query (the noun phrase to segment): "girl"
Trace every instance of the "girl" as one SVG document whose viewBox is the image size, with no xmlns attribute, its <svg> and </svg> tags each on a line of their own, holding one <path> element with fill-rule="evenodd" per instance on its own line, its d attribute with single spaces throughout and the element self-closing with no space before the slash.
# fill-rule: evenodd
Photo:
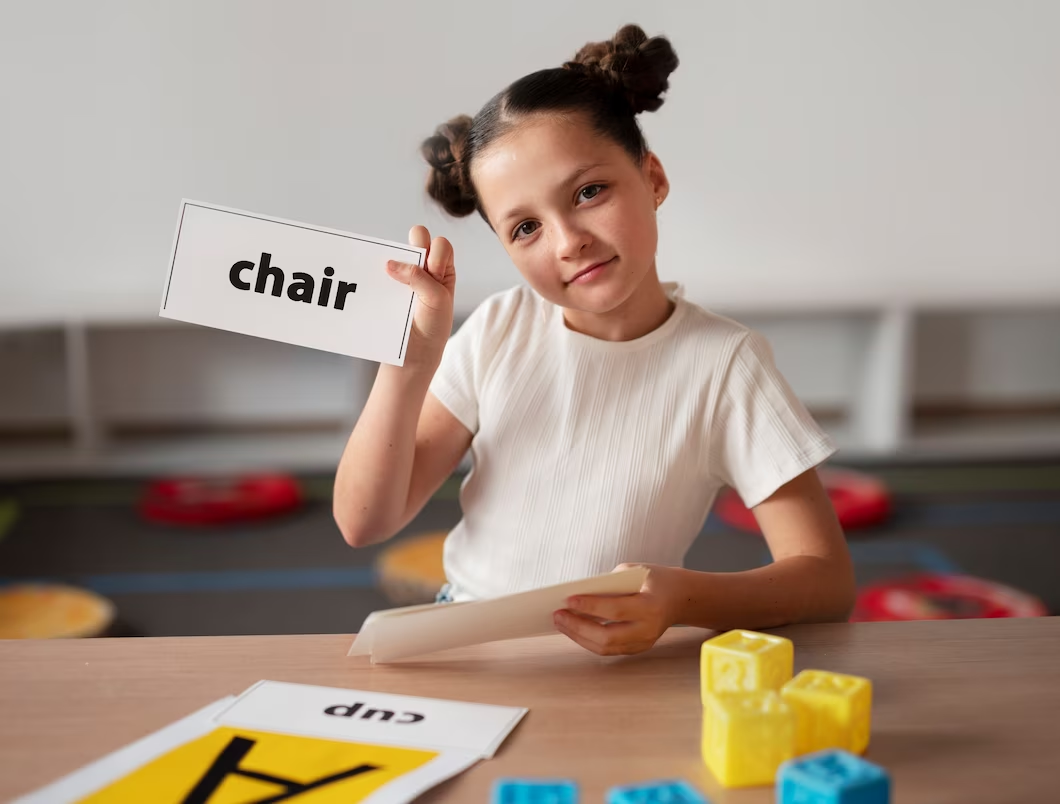
<svg viewBox="0 0 1060 804">
<path fill-rule="evenodd" d="M 599 654 L 629 654 L 647 650 L 669 626 L 679 623 L 716 629 L 773 627 L 795 622 L 845 620 L 853 604 L 854 580 L 844 536 L 814 468 L 835 451 L 775 367 L 769 345 L 759 334 L 684 300 L 680 287 L 660 282 L 656 267 L 657 211 L 670 189 L 661 161 L 646 146 L 635 115 L 659 108 L 678 58 L 667 40 L 626 25 L 611 41 L 585 45 L 570 63 L 524 76 L 491 100 L 474 118 L 460 115 L 424 142 L 429 195 L 454 217 L 478 212 L 501 242 L 528 285 L 493 295 L 450 338 L 456 277 L 452 244 L 413 227 L 409 242 L 429 250 L 424 268 L 391 262 L 386 270 L 417 293 L 418 303 L 404 367 L 381 365 L 367 403 L 348 441 L 335 481 L 334 517 L 352 547 L 383 542 L 408 524 L 470 449 L 473 467 L 460 489 L 463 518 L 445 540 L 446 600 L 474 600 L 567 581 L 635 564 L 649 567 L 648 578 L 637 595 L 572 597 L 554 616 L 557 630 Z M 709 573 L 681 568 L 721 486 L 730 485 L 752 507 L 775 561 L 747 572 Z"/>
</svg>

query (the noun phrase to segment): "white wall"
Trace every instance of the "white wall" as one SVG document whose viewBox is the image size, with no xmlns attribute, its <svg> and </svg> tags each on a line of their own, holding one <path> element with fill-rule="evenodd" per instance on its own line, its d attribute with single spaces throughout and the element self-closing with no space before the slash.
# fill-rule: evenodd
<svg viewBox="0 0 1060 804">
<path fill-rule="evenodd" d="M 684 282 L 689 298 L 758 326 L 772 338 L 779 362 L 807 403 L 827 409 L 847 404 L 857 392 L 869 320 L 858 311 L 903 302 L 939 312 L 919 321 L 913 395 L 923 401 L 994 403 L 1060 399 L 1060 3 L 1052 0 L 830 0 L 643 3 L 631 0 L 345 2 L 69 1 L 0 4 L 0 325 L 155 320 L 180 198 L 189 197 L 401 241 L 417 221 L 455 241 L 460 314 L 520 278 L 480 219 L 446 220 L 424 199 L 418 144 L 440 121 L 477 108 L 510 81 L 532 70 L 561 63 L 587 40 L 606 38 L 628 20 L 671 38 L 682 61 L 661 112 L 643 117 L 646 134 L 670 173 L 673 190 L 661 213 L 661 275 Z M 119 327 L 90 337 L 95 413 L 124 423 L 335 418 L 355 409 L 365 374 L 342 359 L 285 347 L 214 332 L 127 331 Z M 60 332 L 0 333 L 0 423 L 49 425 L 68 415 Z M 945 312 L 968 305 L 982 311 L 970 317 Z"/>
<path fill-rule="evenodd" d="M 909 299 L 938 305 L 1060 300 L 1060 2 L 988 0 L 644 3 L 631 0 L 398 2 L 67 2 L 0 5 L 0 80 L 5 124 L 0 130 L 0 215 L 0 319 L 155 314 L 181 196 L 397 239 L 419 220 L 449 235 L 457 245 L 462 309 L 519 279 L 481 221 L 444 222 L 423 200 L 418 142 L 449 115 L 475 111 L 490 95 L 524 72 L 561 62 L 586 40 L 604 38 L 630 19 L 671 38 L 682 61 L 663 110 L 643 120 L 651 142 L 669 168 L 674 190 L 662 213 L 661 272 L 687 284 L 690 298 L 712 306 L 802 305 Z"/>
</svg>

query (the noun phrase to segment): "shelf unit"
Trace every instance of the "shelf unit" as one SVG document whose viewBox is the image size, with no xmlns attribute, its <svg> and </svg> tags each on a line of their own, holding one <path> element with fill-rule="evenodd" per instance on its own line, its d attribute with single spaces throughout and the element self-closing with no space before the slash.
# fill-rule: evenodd
<svg viewBox="0 0 1060 804">
<path fill-rule="evenodd" d="M 333 471 L 374 379 L 376 364 L 161 319 L 131 317 L 0 325 L 0 479 L 97 475 L 125 476 L 258 470 Z M 891 306 L 812 310 L 721 310 L 767 334 L 782 372 L 840 446 L 842 459 L 855 461 L 1006 457 L 1060 454 L 1060 307 L 945 310 Z M 1022 381 L 1008 384 L 1003 394 L 990 392 L 990 377 L 1006 370 L 1004 361 L 1016 351 L 1024 362 Z M 917 413 L 926 403 L 966 411 L 1027 408 L 1026 415 L 923 416 Z M 954 367 L 949 354 L 960 354 L 963 367 Z"/>
</svg>

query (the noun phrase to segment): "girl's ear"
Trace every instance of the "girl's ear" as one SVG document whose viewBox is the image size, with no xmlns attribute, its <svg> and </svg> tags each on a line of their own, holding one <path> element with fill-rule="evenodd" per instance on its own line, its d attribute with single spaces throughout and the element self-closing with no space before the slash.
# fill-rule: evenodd
<svg viewBox="0 0 1060 804">
<path fill-rule="evenodd" d="M 668 194 L 670 185 L 664 169 L 658 157 L 652 152 L 648 152 L 644 160 L 645 176 L 651 190 L 656 208 L 664 201 Z"/>
</svg>

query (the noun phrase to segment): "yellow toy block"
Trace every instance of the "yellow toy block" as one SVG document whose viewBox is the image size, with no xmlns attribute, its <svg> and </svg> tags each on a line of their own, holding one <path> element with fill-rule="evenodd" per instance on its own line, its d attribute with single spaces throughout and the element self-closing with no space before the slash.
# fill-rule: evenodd
<svg viewBox="0 0 1060 804">
<path fill-rule="evenodd" d="M 750 692 L 724 692 L 708 694 L 703 717 L 702 756 L 709 769 L 723 786 L 732 787 L 773 784 L 779 765 L 795 756 L 795 713 L 776 690 L 763 690 Z"/>
<path fill-rule="evenodd" d="M 794 709 L 797 717 L 796 750 L 799 755 L 829 748 L 840 748 L 858 754 L 863 753 L 868 746 L 871 723 L 871 681 L 861 677 L 817 670 L 804 670 L 782 687 L 781 695 Z"/>
<path fill-rule="evenodd" d="M 794 650 L 792 642 L 786 638 L 744 630 L 732 630 L 704 642 L 701 649 L 701 699 L 705 705 L 708 693 L 735 691 L 778 690 L 792 678 Z"/>
</svg>

